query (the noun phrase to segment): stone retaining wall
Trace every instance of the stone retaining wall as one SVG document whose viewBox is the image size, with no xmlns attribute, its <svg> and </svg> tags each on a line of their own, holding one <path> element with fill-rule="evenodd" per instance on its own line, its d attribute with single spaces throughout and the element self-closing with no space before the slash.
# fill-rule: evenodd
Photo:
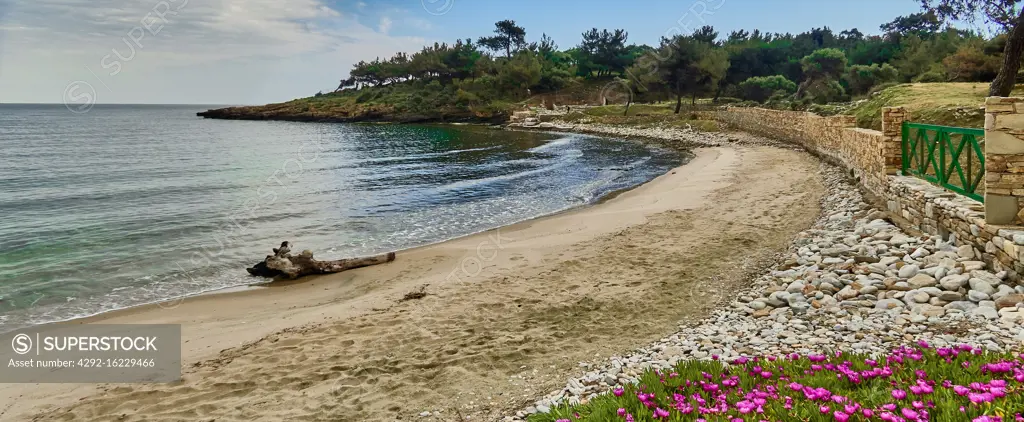
<svg viewBox="0 0 1024 422">
<path fill-rule="evenodd" d="M 823 158 L 849 170 L 868 191 L 886 202 L 889 211 L 901 217 L 905 221 L 897 221 L 905 228 L 954 240 L 957 245 L 970 245 L 975 255 L 987 263 L 996 271 L 1007 271 L 1015 280 L 1024 270 L 1024 230 L 1020 227 L 1007 227 L 986 223 L 984 206 L 979 202 L 946 190 L 917 178 L 900 175 L 901 155 L 901 126 L 904 120 L 911 120 L 909 115 L 901 106 L 883 109 L 883 131 L 856 128 L 853 116 L 819 116 L 813 113 L 755 108 L 729 107 L 715 113 L 714 118 L 728 127 L 794 143 Z"/>
</svg>

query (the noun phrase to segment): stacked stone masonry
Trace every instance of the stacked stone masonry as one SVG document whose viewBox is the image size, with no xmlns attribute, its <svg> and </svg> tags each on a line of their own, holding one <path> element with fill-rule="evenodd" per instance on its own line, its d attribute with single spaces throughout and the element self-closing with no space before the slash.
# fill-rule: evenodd
<svg viewBox="0 0 1024 422">
<path fill-rule="evenodd" d="M 1020 225 L 1024 220 L 1024 168 L 1024 103 L 1022 98 L 1009 98 L 991 97 L 986 100 L 985 142 L 986 160 L 986 176 L 985 180 L 988 221 L 997 224 L 1011 224 Z"/>
<path fill-rule="evenodd" d="M 893 220 L 905 228 L 952 240 L 958 245 L 970 245 L 976 254 L 996 271 L 1007 271 L 1015 280 L 1024 270 L 1024 227 L 1008 227 L 986 222 L 986 212 L 993 212 L 979 202 L 946 190 L 918 178 L 900 175 L 902 155 L 901 138 L 902 122 L 912 120 L 910 115 L 903 107 L 888 107 L 883 110 L 882 131 L 857 128 L 852 116 L 819 116 L 812 113 L 739 107 L 728 107 L 716 112 L 714 118 L 727 127 L 794 143 L 823 158 L 848 170 L 866 190 L 886 203 L 888 210 L 899 218 Z M 1018 224 L 1024 220 L 1024 105 L 1024 99 L 990 98 L 988 102 L 998 101 L 998 113 L 986 115 L 986 129 L 990 129 L 986 137 L 986 202 L 992 201 L 993 194 L 1010 197 L 1003 202 L 1013 202 L 1013 219 L 1005 224 Z M 1017 142 L 1002 149 L 1006 154 L 993 159 L 991 129 L 999 130 L 1006 134 L 1001 140 Z"/>
</svg>

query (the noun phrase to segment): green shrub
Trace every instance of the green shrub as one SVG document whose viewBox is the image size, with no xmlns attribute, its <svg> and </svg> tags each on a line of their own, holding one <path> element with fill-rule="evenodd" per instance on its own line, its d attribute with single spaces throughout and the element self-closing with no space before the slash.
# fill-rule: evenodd
<svg viewBox="0 0 1024 422">
<path fill-rule="evenodd" d="M 874 64 L 870 65 L 855 65 L 850 67 L 847 72 L 846 79 L 850 89 L 850 93 L 856 95 L 867 93 L 873 87 L 880 84 L 894 82 L 898 79 L 899 73 L 896 68 L 888 64 Z"/>
<path fill-rule="evenodd" d="M 718 99 L 714 101 L 715 103 L 720 104 L 733 104 L 740 103 L 744 101 L 744 99 L 731 97 L 719 97 Z"/>
<path fill-rule="evenodd" d="M 944 72 L 936 71 L 928 71 L 914 78 L 913 82 L 931 83 L 938 82 L 947 82 L 947 78 Z"/>
<path fill-rule="evenodd" d="M 835 80 L 828 79 L 824 80 L 809 81 L 804 92 L 804 99 L 811 103 L 822 104 L 833 102 L 844 101 L 846 98 L 845 90 L 839 82 Z"/>
<path fill-rule="evenodd" d="M 764 102 L 775 94 L 780 92 L 790 94 L 796 92 L 798 86 L 793 82 L 780 75 L 772 75 L 774 76 L 755 77 L 751 77 L 739 84 L 739 88 L 740 94 L 743 99 L 760 102 Z"/>
</svg>

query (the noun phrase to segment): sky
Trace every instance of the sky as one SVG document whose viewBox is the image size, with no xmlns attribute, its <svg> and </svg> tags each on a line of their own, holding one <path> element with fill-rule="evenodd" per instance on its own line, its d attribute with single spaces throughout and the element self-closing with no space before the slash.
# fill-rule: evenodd
<svg viewBox="0 0 1024 422">
<path fill-rule="evenodd" d="M 591 28 L 627 29 L 630 43 L 656 44 L 662 36 L 687 33 L 707 23 L 724 35 L 738 29 L 796 33 L 825 25 L 837 31 L 855 27 L 868 34 L 878 34 L 880 25 L 898 16 L 920 11 L 920 0 L 518 0 L 514 1 L 465 0 L 0 0 L 0 103 L 31 103 L 260 104 L 284 101 L 334 89 L 354 63 L 403 51 L 412 52 L 427 44 L 490 34 L 496 21 L 510 18 L 526 28 L 529 42 L 546 33 L 563 49 L 577 45 L 581 33 Z"/>
</svg>

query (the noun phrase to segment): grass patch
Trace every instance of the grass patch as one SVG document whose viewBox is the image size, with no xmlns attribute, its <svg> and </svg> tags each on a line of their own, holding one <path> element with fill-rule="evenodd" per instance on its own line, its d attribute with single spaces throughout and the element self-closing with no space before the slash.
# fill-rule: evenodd
<svg viewBox="0 0 1024 422">
<path fill-rule="evenodd" d="M 700 118 L 701 116 L 691 110 L 685 109 L 678 114 L 674 114 L 674 103 L 659 103 L 655 104 L 635 104 L 630 106 L 628 115 L 624 115 L 625 109 L 623 105 L 613 105 L 587 108 L 583 111 L 575 111 L 560 117 L 560 120 L 575 123 L 594 123 L 610 125 L 619 125 L 643 127 L 666 127 L 689 128 L 700 131 L 709 132 L 716 132 L 720 130 L 717 122 L 713 120 L 705 120 Z"/>
<path fill-rule="evenodd" d="M 674 107 L 662 102 L 662 104 L 634 104 L 630 106 L 628 116 L 649 115 L 663 115 L 665 116 L 674 114 Z M 596 117 L 613 116 L 624 116 L 625 105 L 608 105 L 606 106 L 599 106 L 586 109 L 585 114 Z"/>
<path fill-rule="evenodd" d="M 914 83 L 894 86 L 880 91 L 857 103 L 844 114 L 856 115 L 858 127 L 881 130 L 881 111 L 884 106 L 905 106 L 910 113 L 912 121 L 916 122 L 952 126 L 979 128 L 984 126 L 984 100 L 988 93 L 989 83 Z M 1011 95 L 1024 94 L 1024 90 L 1019 85 Z"/>
<path fill-rule="evenodd" d="M 865 355 L 844 354 L 774 357 L 755 359 L 740 358 L 727 365 L 717 361 L 689 361 L 678 364 L 671 373 L 645 372 L 638 385 L 620 388 L 578 406 L 562 405 L 549 413 L 530 416 L 529 422 L 622 421 L 784 421 L 925 421 L 1019 421 L 1024 410 L 1024 356 L 1011 353 L 984 353 L 968 346 L 934 349 L 923 343 L 916 347 L 899 349 L 875 361 Z M 1003 419 L 977 419 L 985 416 Z"/>
</svg>

